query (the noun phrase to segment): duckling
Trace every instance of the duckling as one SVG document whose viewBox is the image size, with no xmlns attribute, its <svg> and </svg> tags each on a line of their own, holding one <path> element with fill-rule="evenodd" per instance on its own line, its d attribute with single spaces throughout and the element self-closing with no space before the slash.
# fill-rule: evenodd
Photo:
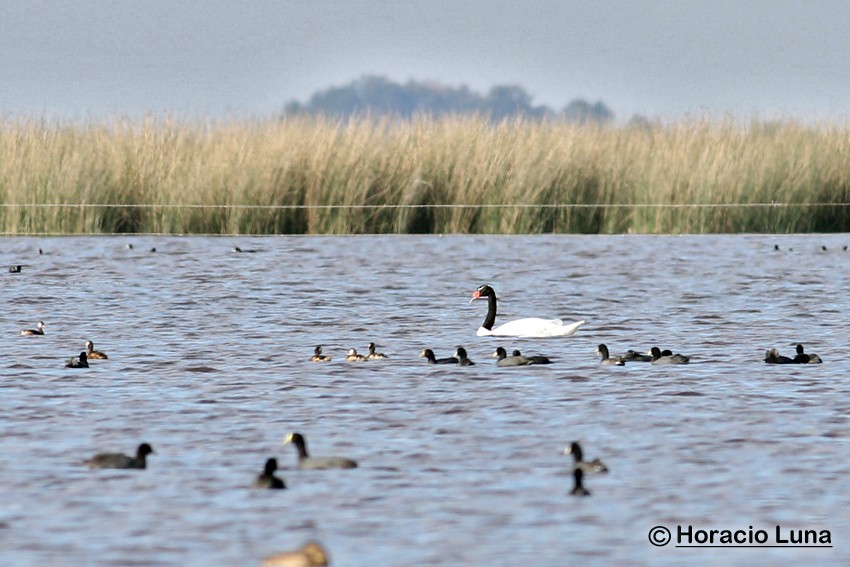
<svg viewBox="0 0 850 567">
<path fill-rule="evenodd" d="M 108 356 L 104 352 L 94 350 L 93 343 L 92 341 L 87 341 L 85 343 L 87 359 L 108 359 Z"/>
<path fill-rule="evenodd" d="M 45 325 L 43 321 L 39 321 L 37 325 L 37 329 L 28 329 L 22 330 L 20 334 L 23 336 L 44 335 L 44 329 Z"/>
<path fill-rule="evenodd" d="M 367 358 L 371 360 L 380 359 L 388 359 L 389 357 L 382 353 L 376 351 L 376 346 L 374 342 L 370 342 L 368 346 L 368 351 Z"/>
<path fill-rule="evenodd" d="M 325 549 L 319 544 L 315 542 L 309 542 L 297 550 L 280 553 L 265 558 L 262 563 L 262 567 L 327 567 L 329 563 L 328 555 Z"/>
<path fill-rule="evenodd" d="M 138 446 L 135 458 L 118 453 L 105 453 L 97 454 L 83 463 L 91 468 L 104 469 L 146 469 L 146 456 L 155 452 L 148 443 L 143 443 Z"/>
<path fill-rule="evenodd" d="M 796 344 L 796 352 L 797 354 L 794 359 L 794 363 L 811 364 L 817 364 L 822 363 L 822 359 L 816 354 L 807 354 L 804 352 L 804 348 L 802 344 Z"/>
<path fill-rule="evenodd" d="M 79 358 L 71 358 L 65 365 L 66 368 L 89 368 L 89 365 L 87 361 L 87 353 L 84 351 L 80 353 Z"/>
<path fill-rule="evenodd" d="M 583 461 L 583 452 L 581 447 L 578 442 L 572 442 L 570 446 L 564 449 L 563 454 L 566 455 L 572 455 L 574 460 L 574 468 L 583 470 L 586 473 L 607 473 L 609 468 L 598 458 L 588 462 Z"/>
<path fill-rule="evenodd" d="M 314 350 L 314 355 L 310 357 L 309 361 L 314 362 L 329 362 L 332 360 L 329 356 L 322 354 L 322 346 L 316 346 Z"/>
<path fill-rule="evenodd" d="M 300 469 L 309 469 L 313 470 L 320 469 L 340 469 L 355 468 L 358 466 L 356 461 L 342 457 L 310 457 L 307 452 L 306 441 L 300 433 L 294 432 L 288 434 L 283 441 L 284 444 L 292 443 L 296 447 L 298 454 L 298 465 Z"/>
<path fill-rule="evenodd" d="M 531 361 L 527 357 L 520 355 L 507 356 L 506 350 L 502 347 L 497 347 L 496 351 L 491 356 L 498 359 L 497 362 L 497 366 L 502 367 L 522 366 L 531 364 Z"/>
<path fill-rule="evenodd" d="M 270 458 L 266 461 L 263 473 L 257 476 L 252 484 L 252 488 L 267 489 L 285 489 L 286 487 L 284 481 L 273 474 L 278 468 L 278 464 L 276 458 Z"/>
<path fill-rule="evenodd" d="M 665 349 L 663 352 L 657 347 L 652 347 L 651 350 L 652 357 L 651 364 L 686 364 L 690 361 L 688 357 L 680 354 L 674 354 L 670 351 Z"/>
<path fill-rule="evenodd" d="M 571 495 L 576 496 L 590 496 L 591 492 L 583 486 L 583 478 L 584 474 L 581 468 L 575 468 L 573 472 L 574 478 L 574 486 L 571 491 Z"/>
<path fill-rule="evenodd" d="M 463 346 L 457 346 L 454 356 L 457 360 L 458 365 L 463 366 L 470 366 L 475 364 L 472 360 L 468 358 L 467 352 Z"/>
<path fill-rule="evenodd" d="M 549 364 L 552 362 L 548 357 L 541 355 L 524 356 L 519 350 L 515 349 L 512 353 L 513 356 L 519 357 L 523 357 L 529 360 L 529 364 Z"/>
<path fill-rule="evenodd" d="M 357 353 L 355 349 L 352 348 L 347 351 L 347 355 L 345 360 L 348 362 L 359 362 L 368 360 L 366 356 Z"/>
<path fill-rule="evenodd" d="M 775 348 L 767 350 L 764 360 L 765 363 L 772 364 L 790 364 L 795 363 L 794 359 L 784 356 L 779 355 L 778 350 Z"/>
<path fill-rule="evenodd" d="M 419 357 L 423 357 L 427 359 L 427 364 L 457 364 L 459 360 L 455 357 L 452 357 L 437 359 L 432 349 L 426 348 L 420 353 Z"/>
<path fill-rule="evenodd" d="M 625 364 L 621 356 L 611 357 L 609 355 L 609 350 L 605 344 L 599 344 L 595 354 L 598 356 L 601 356 L 601 360 L 600 365 L 611 365 L 624 366 Z"/>
</svg>

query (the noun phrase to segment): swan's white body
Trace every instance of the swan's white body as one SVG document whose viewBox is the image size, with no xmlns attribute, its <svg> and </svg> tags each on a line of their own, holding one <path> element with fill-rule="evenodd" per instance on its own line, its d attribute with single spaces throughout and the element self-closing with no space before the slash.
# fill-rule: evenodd
<svg viewBox="0 0 850 567">
<path fill-rule="evenodd" d="M 477 336 L 505 336 L 525 338 L 565 337 L 574 334 L 579 327 L 585 323 L 583 320 L 564 325 L 562 320 L 555 319 L 529 318 L 524 318 L 508 322 L 490 330 L 480 326 L 477 332 Z"/>
<path fill-rule="evenodd" d="M 486 297 L 488 301 L 488 313 L 484 322 L 477 332 L 477 336 L 505 336 L 526 338 L 566 337 L 574 334 L 585 321 L 583 320 L 564 325 L 563 321 L 559 319 L 527 318 L 513 320 L 494 328 L 497 306 L 495 292 L 488 286 L 481 286 L 473 294 L 471 302 Z"/>
</svg>

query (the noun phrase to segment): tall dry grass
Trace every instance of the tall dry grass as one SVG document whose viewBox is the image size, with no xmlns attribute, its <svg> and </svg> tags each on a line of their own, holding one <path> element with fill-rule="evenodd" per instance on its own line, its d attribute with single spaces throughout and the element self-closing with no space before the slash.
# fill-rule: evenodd
<svg viewBox="0 0 850 567">
<path fill-rule="evenodd" d="M 0 120 L 0 230 L 4 234 L 181 233 L 229 234 L 472 233 L 530 233 L 553 232 L 606 233 L 668 233 L 848 231 L 850 224 L 845 204 L 850 203 L 850 127 L 782 122 L 749 123 L 694 121 L 668 125 L 609 128 L 561 123 L 507 122 L 495 125 L 481 118 L 461 117 L 434 120 L 425 117 L 409 122 L 367 119 L 338 122 L 318 118 L 212 123 L 160 119 L 84 124 L 60 124 L 24 119 Z"/>
</svg>

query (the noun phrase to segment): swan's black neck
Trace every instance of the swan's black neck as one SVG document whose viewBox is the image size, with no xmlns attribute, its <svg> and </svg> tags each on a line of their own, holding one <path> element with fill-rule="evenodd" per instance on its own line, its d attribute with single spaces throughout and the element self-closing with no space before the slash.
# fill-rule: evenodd
<svg viewBox="0 0 850 567">
<path fill-rule="evenodd" d="M 488 311 L 484 321 L 481 326 L 485 329 L 491 330 L 495 322 L 497 310 L 497 299 L 495 293 L 491 292 L 488 296 Z"/>
</svg>

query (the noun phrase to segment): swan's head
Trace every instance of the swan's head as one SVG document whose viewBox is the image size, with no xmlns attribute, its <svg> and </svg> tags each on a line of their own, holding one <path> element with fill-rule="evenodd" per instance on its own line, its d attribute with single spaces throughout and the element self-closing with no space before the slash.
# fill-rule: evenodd
<svg viewBox="0 0 850 567">
<path fill-rule="evenodd" d="M 476 300 L 491 296 L 495 297 L 494 290 L 488 285 L 482 285 L 475 290 L 472 295 L 471 303 Z"/>
</svg>

